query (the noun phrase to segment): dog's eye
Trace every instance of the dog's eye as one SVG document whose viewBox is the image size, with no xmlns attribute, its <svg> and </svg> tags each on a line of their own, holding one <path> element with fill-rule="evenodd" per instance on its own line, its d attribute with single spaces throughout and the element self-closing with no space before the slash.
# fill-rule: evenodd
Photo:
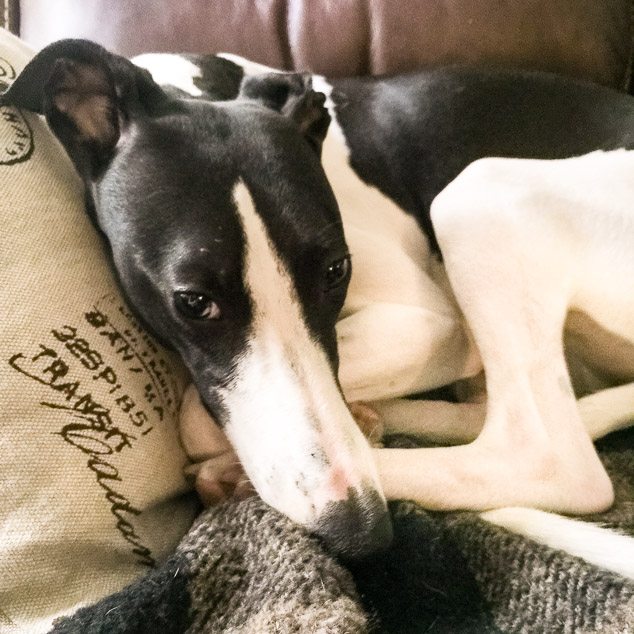
<svg viewBox="0 0 634 634">
<path fill-rule="evenodd" d="M 185 316 L 192 319 L 203 320 L 214 320 L 219 318 L 221 314 L 220 308 L 212 299 L 205 295 L 194 292 L 182 292 L 174 293 L 175 306 Z"/>
<path fill-rule="evenodd" d="M 325 281 L 327 289 L 331 289 L 336 287 L 348 278 L 350 270 L 350 257 L 346 256 L 330 264 L 326 270 L 325 277 Z"/>
</svg>

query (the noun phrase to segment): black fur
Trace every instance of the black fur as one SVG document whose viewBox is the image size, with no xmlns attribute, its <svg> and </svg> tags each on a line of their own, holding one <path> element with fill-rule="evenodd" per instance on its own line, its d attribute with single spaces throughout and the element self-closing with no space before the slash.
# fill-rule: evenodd
<svg viewBox="0 0 634 634">
<path fill-rule="evenodd" d="M 550 159 L 573 157 L 600 149 L 634 148 L 634 99 L 629 95 L 596 85 L 545 73 L 520 71 L 452 67 L 426 70 L 394 77 L 334 80 L 332 98 L 336 105 L 337 117 L 350 146 L 352 166 L 363 180 L 375 186 L 416 217 L 433 244 L 437 248 L 429 213 L 431 203 L 437 194 L 471 162 L 487 156 Z"/>
<path fill-rule="evenodd" d="M 226 415 L 217 392 L 233 379 L 234 362 L 245 348 L 253 311 L 243 280 L 245 239 L 231 194 L 239 180 L 246 184 L 272 240 L 293 277 L 302 305 L 312 306 L 305 319 L 314 339 L 320 343 L 330 358 L 335 378 L 338 361 L 334 326 L 345 297 L 345 285 L 333 292 L 324 292 L 322 281 L 329 265 L 348 254 L 338 208 L 319 161 L 320 148 L 330 120 L 322 96 L 312 92 L 309 77 L 291 76 L 273 102 L 268 81 L 259 90 L 255 81 L 244 81 L 240 67 L 212 57 L 203 62 L 200 85 L 213 96 L 234 98 L 219 104 L 206 99 L 180 99 L 156 85 L 147 71 L 89 41 L 67 39 L 48 46 L 33 59 L 3 97 L 4 102 L 44 114 L 85 181 L 89 209 L 108 242 L 122 290 L 150 330 L 180 353 L 199 389 L 205 405 L 221 425 Z M 210 321 L 186 320 L 174 306 L 174 293 L 189 290 L 212 297 L 222 308 L 222 319 Z M 81 121 L 86 109 L 98 123 L 96 135 Z M 73 108 L 64 109 L 70 96 Z"/>
</svg>

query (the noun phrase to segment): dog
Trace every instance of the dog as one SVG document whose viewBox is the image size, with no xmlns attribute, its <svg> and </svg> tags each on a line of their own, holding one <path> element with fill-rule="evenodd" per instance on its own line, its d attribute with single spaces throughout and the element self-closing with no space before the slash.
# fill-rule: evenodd
<svg viewBox="0 0 634 634">
<path fill-rule="evenodd" d="M 627 424 L 632 400 L 634 326 L 623 281 L 634 267 L 626 245 L 632 230 L 625 202 L 634 198 L 626 182 L 631 153 L 615 150 L 634 146 L 634 103 L 630 97 L 596 86 L 539 73 L 457 68 L 434 69 L 397 77 L 333 80 L 292 73 L 273 73 L 231 57 L 167 56 L 154 74 L 85 40 L 68 40 L 49 45 L 33 59 L 1 101 L 43 114 L 85 182 L 88 211 L 106 238 L 122 290 L 150 330 L 180 353 L 196 387 L 185 403 L 197 425 L 220 424 L 257 492 L 266 502 L 318 534 L 341 556 L 361 557 L 388 543 L 392 533 L 385 498 L 413 498 L 429 509 L 491 510 L 485 518 L 512 527 L 523 507 L 539 509 L 519 520 L 527 534 L 530 521 L 568 521 L 546 513 L 590 514 L 610 507 L 614 493 L 584 423 L 594 438 Z M 430 434 L 457 446 L 408 450 L 371 448 L 345 401 L 368 403 L 387 429 Z M 401 400 L 405 396 L 479 377 L 486 373 L 486 404 Z M 574 339 L 579 378 L 570 375 L 561 340 L 564 331 Z M 589 394 L 576 403 L 572 384 L 585 378 Z M 594 341 L 618 346 L 618 362 Z M 610 533 L 608 542 L 632 549 L 627 539 Z M 357 418 L 373 419 L 361 406 Z"/>
</svg>

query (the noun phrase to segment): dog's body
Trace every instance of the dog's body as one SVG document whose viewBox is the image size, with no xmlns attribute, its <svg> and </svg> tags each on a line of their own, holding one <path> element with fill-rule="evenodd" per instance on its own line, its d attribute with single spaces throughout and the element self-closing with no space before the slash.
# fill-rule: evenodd
<svg viewBox="0 0 634 634">
<path fill-rule="evenodd" d="M 258 492 L 274 506 L 323 535 L 339 552 L 361 555 L 384 541 L 389 533 L 383 497 L 409 497 L 436 509 L 528 506 L 560 512 L 596 512 L 611 505 L 613 492 L 584 424 L 595 438 L 628 422 L 632 399 L 634 375 L 634 312 L 632 308 L 634 217 L 633 154 L 619 151 L 554 162 L 479 160 L 445 188 L 469 163 L 483 156 L 559 158 L 634 145 L 634 101 L 607 90 L 538 74 L 448 69 L 392 79 L 312 81 L 324 91 L 345 145 L 330 133 L 323 142 L 323 163 L 342 214 L 345 242 L 334 199 L 317 161 L 328 120 L 304 76 L 262 74 L 260 68 L 209 57 L 169 59 L 192 72 L 188 78 L 161 80 L 178 88 L 170 95 L 106 51 L 78 42 L 46 48 L 9 92 L 11 102 L 43 112 L 85 179 L 98 224 L 106 234 L 124 290 L 147 323 L 182 354 L 206 408 L 227 433 Z M 371 401 L 388 428 L 412 430 L 464 445 L 421 450 L 368 449 L 337 387 L 337 359 L 341 386 L 348 401 Z M 477 376 L 485 369 L 488 404 L 461 404 L 389 400 Z M 566 322 L 583 392 L 609 387 L 576 403 L 561 341 Z M 44 92 L 28 88 L 34 77 L 52 76 Z M 591 342 L 619 342 L 617 355 Z M 348 247 L 355 265 L 349 284 Z M 297 130 L 270 109 L 294 120 Z M 444 264 L 432 255 L 438 243 Z M 173 98 L 185 91 L 197 100 Z"/>
<path fill-rule="evenodd" d="M 355 267 L 337 329 L 341 385 L 348 401 L 372 401 L 388 430 L 413 432 L 446 443 L 471 443 L 479 436 L 485 421 L 483 405 L 404 400 L 376 401 L 424 391 L 477 375 L 483 367 L 469 330 L 471 305 L 464 319 L 442 266 L 432 257 L 426 235 L 415 230 L 414 217 L 423 229 L 430 226 L 433 250 L 436 225 L 453 231 L 454 213 L 459 213 L 455 230 L 471 239 L 477 226 L 486 225 L 486 235 L 468 247 L 474 251 L 460 258 L 470 267 L 478 261 L 478 250 L 487 256 L 475 271 L 480 279 L 468 293 L 477 296 L 481 284 L 486 326 L 505 323 L 504 311 L 515 307 L 521 315 L 548 290 L 543 282 L 534 289 L 519 286 L 527 272 L 512 271 L 508 257 L 517 249 L 522 263 L 538 273 L 532 258 L 538 258 L 553 280 L 560 275 L 557 299 L 565 306 L 554 336 L 560 338 L 565 320 L 566 350 L 577 393 L 585 396 L 578 405 L 592 439 L 631 422 L 634 388 L 614 386 L 634 380 L 634 342 L 627 289 L 621 283 L 634 269 L 629 247 L 634 231 L 622 231 L 634 216 L 620 206 L 634 197 L 627 175 L 634 166 L 631 153 L 620 151 L 551 162 L 482 160 L 468 168 L 434 203 L 434 224 L 430 217 L 431 200 L 473 159 L 483 154 L 557 157 L 581 154 L 591 148 L 630 147 L 634 141 L 631 97 L 571 83 L 563 93 L 556 77 L 484 71 L 474 77 L 484 85 L 474 88 L 472 70 L 446 69 L 403 78 L 328 82 L 313 77 L 314 86 L 328 95 L 330 112 L 339 129 L 325 139 L 322 162 L 340 207 L 347 240 Z M 462 474 L 453 491 L 448 489 L 458 467 L 449 458 L 458 452 L 378 452 L 397 467 L 393 488 L 382 478 L 388 497 L 411 497 L 432 508 L 486 508 L 524 501 L 542 477 L 545 469 L 565 473 L 555 487 L 558 498 L 544 504 L 533 498 L 532 505 L 572 512 L 589 512 L 610 502 L 609 486 L 587 445 L 579 465 L 543 465 L 527 477 L 525 490 L 512 494 L 498 485 L 509 477 L 520 486 L 515 474 L 516 452 L 494 452 Z M 557 401 L 570 400 L 561 349 L 538 362 L 558 374 L 556 395 L 529 394 L 547 412 Z M 530 411 L 533 404 L 503 385 L 509 409 Z M 492 358 L 508 362 L 509 342 L 500 342 L 501 326 L 496 332 Z M 509 306 L 497 307 L 495 320 L 489 315 L 491 288 L 499 288 Z M 452 234 L 442 246 L 445 258 L 457 255 L 458 238 Z M 228 55 L 250 74 L 270 71 Z M 152 71 L 165 60 L 160 57 L 137 60 Z M 494 248 L 503 230 L 513 231 L 503 249 Z M 479 498 L 470 482 L 487 480 Z M 540 460 L 524 442 L 527 463 Z M 505 217 L 515 215 L 513 227 L 505 227 Z M 483 143 L 482 123 L 492 135 Z M 541 226 L 528 233 L 539 213 Z M 513 320 L 513 333 L 519 335 L 520 320 Z M 472 94 L 456 98 L 467 84 Z M 602 204 L 606 214 L 595 227 Z M 391 197 L 359 180 L 359 175 Z M 546 313 L 530 321 L 547 321 Z M 536 80 L 542 91 L 529 89 Z M 495 472 L 499 462 L 506 473 Z M 572 277 L 568 267 L 579 267 Z M 528 363 L 528 348 L 521 357 Z"/>
</svg>

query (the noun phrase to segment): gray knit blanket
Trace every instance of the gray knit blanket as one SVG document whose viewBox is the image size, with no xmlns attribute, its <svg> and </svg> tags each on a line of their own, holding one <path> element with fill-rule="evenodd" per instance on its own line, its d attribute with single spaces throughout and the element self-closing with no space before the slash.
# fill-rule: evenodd
<svg viewBox="0 0 634 634">
<path fill-rule="evenodd" d="M 201 514 L 174 554 L 149 574 L 115 594 L 54 624 L 54 634 L 192 633 L 269 634 L 355 634 L 366 633 L 395 634 L 424 633 L 439 634 L 493 633 L 559 634 L 576 633 L 634 633 L 634 582 L 600 569 L 560 551 L 555 551 L 488 523 L 471 513 L 430 513 L 407 501 L 390 503 L 396 536 L 390 550 L 351 566 L 336 560 L 316 539 L 255 498 L 239 502 L 226 502 Z M 609 512 L 591 519 L 634 536 L 634 429 L 614 434 L 598 443 L 601 456 L 614 482 L 618 501 Z"/>
</svg>

